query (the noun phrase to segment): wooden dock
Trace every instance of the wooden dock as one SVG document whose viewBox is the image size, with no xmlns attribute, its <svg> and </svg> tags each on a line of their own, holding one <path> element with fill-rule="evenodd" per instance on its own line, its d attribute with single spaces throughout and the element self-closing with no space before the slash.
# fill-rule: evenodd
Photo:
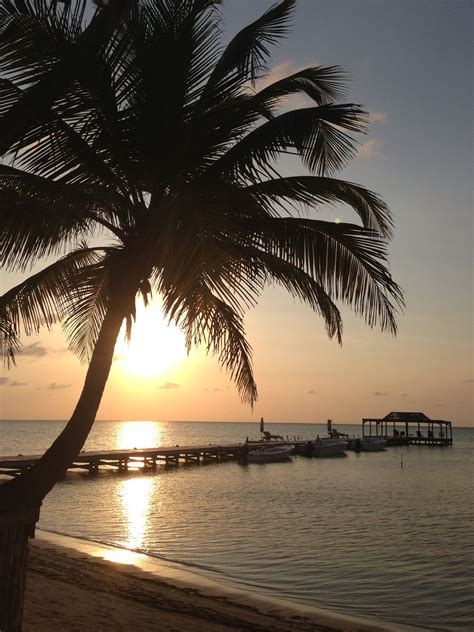
<svg viewBox="0 0 474 632">
<path fill-rule="evenodd" d="M 424 436 L 408 435 L 408 437 L 405 436 L 401 437 L 386 437 L 387 443 L 387 447 L 413 445 L 423 445 L 433 447 L 437 446 L 441 447 L 451 445 L 453 442 L 451 437 L 436 437 Z"/>
<path fill-rule="evenodd" d="M 82 451 L 74 460 L 68 469 L 84 470 L 92 474 L 97 474 L 101 468 L 121 472 L 141 470 L 154 470 L 159 466 L 176 466 L 180 464 L 195 464 L 217 462 L 226 460 L 245 461 L 245 454 L 248 449 L 260 445 L 294 445 L 297 453 L 299 447 L 306 444 L 308 440 L 300 437 L 278 436 L 278 440 L 258 440 L 254 441 L 249 439 L 244 443 L 221 445 L 212 444 L 196 446 L 169 446 L 152 448 L 92 451 Z M 371 421 L 380 422 L 380 420 L 363 419 L 363 436 L 383 436 L 387 441 L 387 446 L 408 445 L 418 445 L 439 446 L 452 445 L 451 422 L 429 421 L 431 429 L 425 434 L 418 432 L 414 436 L 408 432 L 408 423 L 406 433 L 400 432 L 390 436 L 386 430 L 383 434 L 376 425 L 376 431 L 372 433 Z M 40 459 L 42 455 L 27 455 L 19 454 L 15 456 L 0 456 L 0 476 L 18 476 Z M 432 423 L 444 424 L 440 427 L 449 429 L 449 435 L 446 429 L 435 438 Z M 365 431 L 365 422 L 370 422 L 369 432 Z M 347 437 L 349 442 L 356 439 Z"/>
<path fill-rule="evenodd" d="M 227 460 L 241 460 L 244 451 L 250 446 L 259 445 L 260 441 L 236 444 L 196 446 L 174 446 L 138 449 L 91 451 L 81 451 L 68 468 L 83 470 L 93 474 L 98 473 L 100 468 L 123 472 L 140 469 L 155 470 L 158 465 L 171 466 L 176 466 L 181 463 L 194 464 L 217 462 Z M 0 475 L 16 477 L 40 459 L 40 455 L 24 455 L 20 454 L 15 456 L 0 456 Z M 285 441 L 271 443 L 284 445 L 305 443 L 305 441 Z"/>
<path fill-rule="evenodd" d="M 97 473 L 101 467 L 122 472 L 137 469 L 155 469 L 159 465 L 177 465 L 181 463 L 195 463 L 226 460 L 239 458 L 242 450 L 242 444 L 233 444 L 229 445 L 221 445 L 193 446 L 183 447 L 179 446 L 138 449 L 91 451 L 81 451 L 68 468 L 85 470 L 91 473 Z M 20 455 L 14 456 L 0 456 L 0 474 L 12 476 L 16 476 L 33 465 L 39 459 L 40 455 Z"/>
</svg>

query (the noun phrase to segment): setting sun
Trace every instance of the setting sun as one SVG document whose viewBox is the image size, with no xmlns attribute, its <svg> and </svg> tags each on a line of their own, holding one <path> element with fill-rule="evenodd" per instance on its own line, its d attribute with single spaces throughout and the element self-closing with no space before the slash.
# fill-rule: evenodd
<svg viewBox="0 0 474 632">
<path fill-rule="evenodd" d="M 132 337 L 129 343 L 125 338 L 125 327 L 123 327 L 118 339 L 115 349 L 115 362 L 126 373 L 142 377 L 147 376 L 158 375 L 174 366 L 186 356 L 184 337 L 176 326 L 167 324 L 162 315 L 159 305 L 151 304 L 147 309 L 142 305 L 137 305 L 137 316 L 132 331 Z"/>
</svg>

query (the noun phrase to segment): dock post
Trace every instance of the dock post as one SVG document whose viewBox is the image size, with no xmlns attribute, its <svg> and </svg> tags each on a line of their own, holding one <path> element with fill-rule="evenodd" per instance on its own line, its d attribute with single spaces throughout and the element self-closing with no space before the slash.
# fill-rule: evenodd
<svg viewBox="0 0 474 632">
<path fill-rule="evenodd" d="M 249 448 L 248 443 L 246 443 L 240 448 L 239 461 L 240 463 L 245 465 L 248 464 L 248 456 Z"/>
</svg>

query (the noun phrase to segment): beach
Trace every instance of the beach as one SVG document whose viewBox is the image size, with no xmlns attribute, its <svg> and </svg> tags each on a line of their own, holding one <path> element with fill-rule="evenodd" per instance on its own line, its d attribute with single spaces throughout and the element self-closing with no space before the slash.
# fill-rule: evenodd
<svg viewBox="0 0 474 632">
<path fill-rule="evenodd" d="M 297 632 L 346 630 L 353 632 L 390 630 L 388 626 L 367 623 L 332 614 L 288 607 L 274 601 L 260 599 L 256 596 L 229 592 L 225 589 L 204 579 L 191 581 L 179 577 L 179 573 L 171 569 L 162 568 L 150 573 L 136 565 L 110 562 L 99 555 L 100 550 L 90 543 L 39 532 L 30 545 L 24 617 L 24 632 L 50 632 L 54 629 L 75 632 L 110 630 L 143 632 L 154 631 L 178 632 L 189 630 L 200 632 L 221 632 L 225 630 L 246 630 L 254 632 L 292 631 Z"/>
</svg>

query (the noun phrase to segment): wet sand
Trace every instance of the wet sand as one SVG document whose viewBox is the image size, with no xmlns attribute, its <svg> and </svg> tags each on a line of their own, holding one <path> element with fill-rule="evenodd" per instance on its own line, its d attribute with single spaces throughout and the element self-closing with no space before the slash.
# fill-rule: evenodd
<svg viewBox="0 0 474 632">
<path fill-rule="evenodd" d="M 156 571 L 150 572 L 134 564 L 119 563 L 104 559 L 110 549 L 119 560 L 121 551 L 38 531 L 35 539 L 31 541 L 28 568 L 24 620 L 24 632 L 50 632 L 57 629 L 66 632 L 108 631 L 161 632 L 222 632 L 226 630 L 237 630 L 257 632 L 285 631 L 305 632 L 381 630 L 395 629 L 385 625 L 370 624 L 309 609 L 290 608 L 275 601 L 261 599 L 243 591 L 229 591 L 215 583 L 204 579 L 193 581 L 192 574 L 156 565 Z"/>
</svg>

